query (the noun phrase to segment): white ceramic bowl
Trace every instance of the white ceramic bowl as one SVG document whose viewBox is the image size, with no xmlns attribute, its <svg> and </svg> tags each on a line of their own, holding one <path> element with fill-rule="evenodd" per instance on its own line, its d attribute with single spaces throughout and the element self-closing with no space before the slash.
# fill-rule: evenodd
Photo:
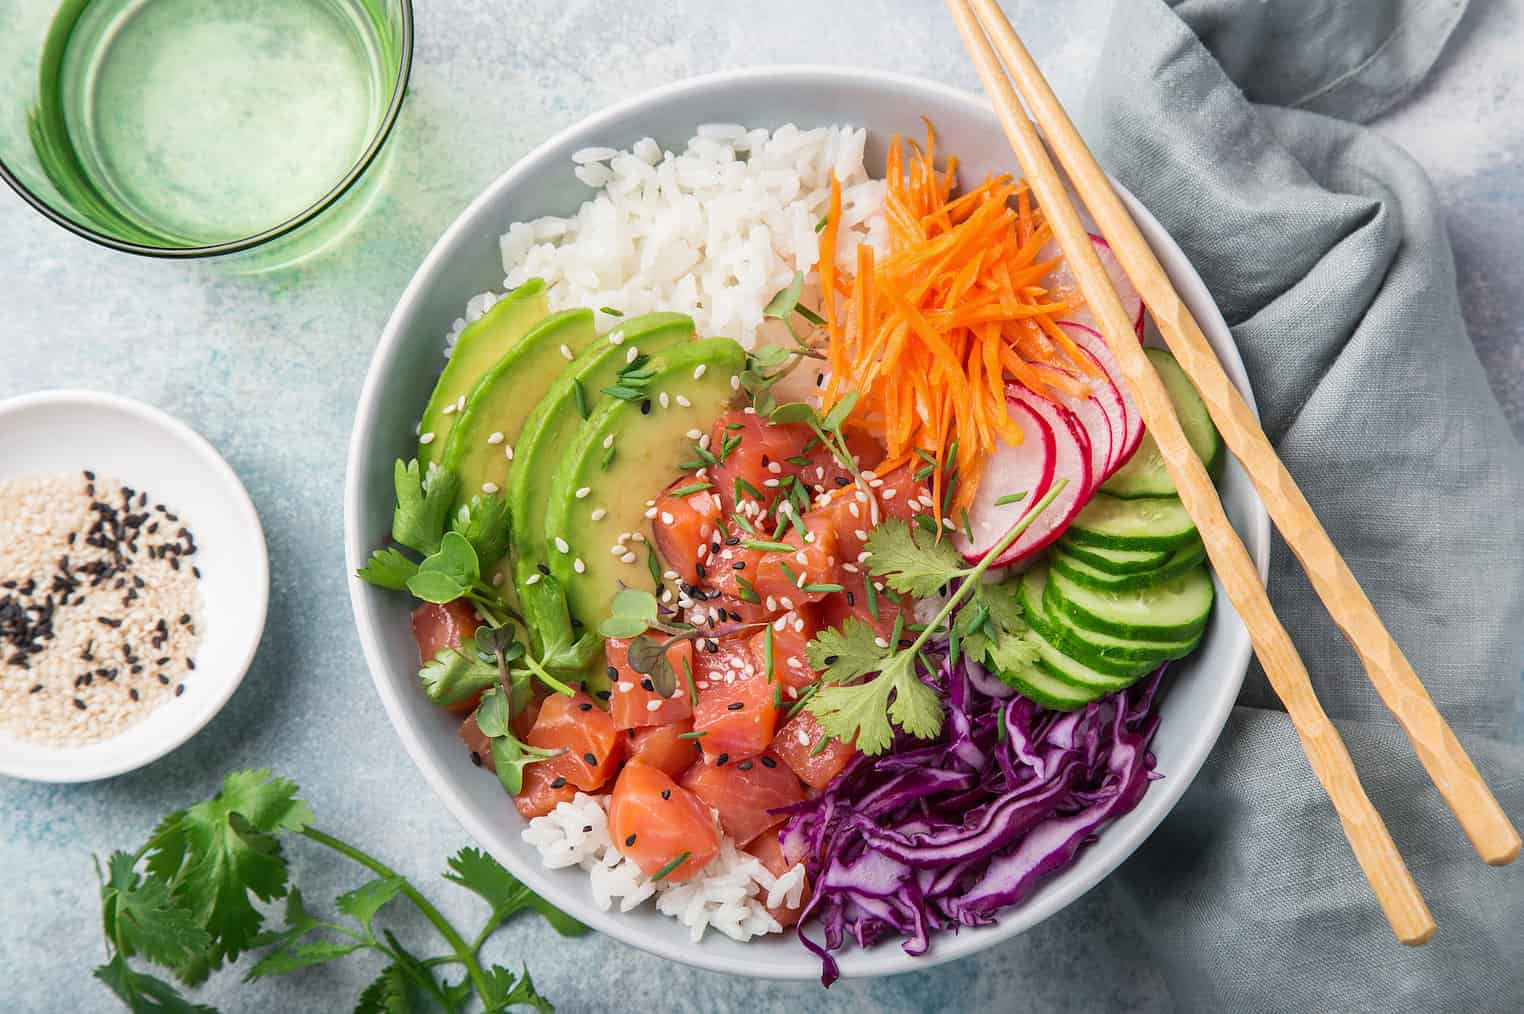
<svg viewBox="0 0 1524 1014">
<path fill-rule="evenodd" d="M 585 146 L 627 147 L 648 134 L 668 148 L 679 148 L 701 122 L 733 122 L 751 126 L 855 124 L 869 129 L 868 159 L 881 171 L 886 138 L 893 132 L 920 133 L 922 113 L 936 125 L 939 150 L 958 154 L 964 180 L 1012 170 L 1014 161 L 988 104 L 981 98 L 926 81 L 865 70 L 815 67 L 785 67 L 730 72 L 688 80 L 626 101 L 549 139 L 496 180 L 453 223 L 416 272 L 384 331 L 361 395 L 349 456 L 346 496 L 346 552 L 351 571 L 387 539 L 393 502 L 392 462 L 415 453 L 414 425 L 440 368 L 442 338 L 471 295 L 503 285 L 498 239 L 514 221 L 571 213 L 589 193 L 571 174 L 570 153 Z M 738 945 L 714 932 L 693 946 L 685 928 L 647 908 L 627 914 L 601 912 L 593 904 L 585 872 L 546 869 L 520 836 L 524 823 L 493 779 L 474 767 L 456 737 L 457 719 L 430 705 L 416 685 L 417 652 L 408 628 L 408 598 L 351 580 L 351 593 L 359 633 L 378 691 L 406 749 L 428 781 L 466 830 L 535 891 L 598 930 L 658 955 L 712 970 L 769 978 L 809 979 L 819 976 L 819 963 L 789 934 Z M 1250 653 L 1247 635 L 1222 595 L 1200 651 L 1171 669 L 1154 748 L 1162 775 L 1137 808 L 1112 826 L 1069 868 L 992 926 L 939 936 L 928 955 L 911 959 L 892 941 L 868 951 L 848 950 L 839 957 L 846 977 L 898 973 L 971 954 L 1033 926 L 1089 890 L 1133 851 L 1173 807 L 1214 745 L 1239 689 Z M 1140 205 L 1123 196 L 1241 392 L 1252 397 L 1230 333 L 1204 286 L 1174 242 Z M 1262 506 L 1236 462 L 1230 462 L 1221 486 L 1222 500 L 1264 574 L 1268 549 L 1268 523 Z"/>
<path fill-rule="evenodd" d="M 57 389 L 0 401 L 0 481 L 36 474 L 76 473 L 89 468 L 147 492 L 156 500 L 170 505 L 195 534 L 204 603 L 202 639 L 195 655 L 196 671 L 184 682 L 187 690 L 114 738 L 75 748 L 59 749 L 0 733 L 0 774 L 47 782 L 85 782 L 109 777 L 145 766 L 187 741 L 219 712 L 243 679 L 263 633 L 268 595 L 268 561 L 260 520 L 238 477 L 208 442 L 183 423 L 157 409 L 131 399 L 90 391 Z"/>
</svg>

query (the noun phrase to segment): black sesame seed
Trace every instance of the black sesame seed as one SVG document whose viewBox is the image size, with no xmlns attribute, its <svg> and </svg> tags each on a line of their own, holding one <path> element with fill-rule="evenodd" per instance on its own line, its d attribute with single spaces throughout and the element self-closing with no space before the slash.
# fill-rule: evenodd
<svg viewBox="0 0 1524 1014">
<path fill-rule="evenodd" d="M 738 769 L 744 771 L 748 771 L 752 769 L 754 763 L 750 760 L 745 760 L 737 764 Z"/>
<path fill-rule="evenodd" d="M 746 565 L 745 561 L 736 561 L 731 564 L 733 570 L 742 571 L 746 569 Z"/>
<path fill-rule="evenodd" d="M 597 757 L 591 752 L 583 753 L 583 760 L 589 765 L 594 767 L 597 763 Z"/>
<path fill-rule="evenodd" d="M 186 625 L 190 624 L 191 620 L 190 614 L 186 613 L 182 613 L 178 621 L 182 625 Z"/>
<path fill-rule="evenodd" d="M 634 845 L 637 839 L 637 835 L 632 833 L 624 839 L 625 847 L 630 847 Z"/>
<path fill-rule="evenodd" d="M 671 796 L 671 789 L 663 789 L 661 792 L 661 796 L 663 800 L 669 800 Z"/>
<path fill-rule="evenodd" d="M 846 477 L 842 476 L 836 476 L 833 480 L 838 487 L 844 487 L 850 484 L 850 480 Z"/>
<path fill-rule="evenodd" d="M 734 546 L 739 545 L 741 540 L 735 536 L 730 536 L 725 539 L 725 544 L 728 546 Z"/>
<path fill-rule="evenodd" d="M 139 691 L 135 688 L 130 688 L 129 693 L 130 699 L 135 702 L 140 699 Z"/>
<path fill-rule="evenodd" d="M 40 692 L 43 688 L 43 684 L 34 684 L 29 690 L 28 693 L 33 694 Z"/>
<path fill-rule="evenodd" d="M 612 680 L 617 680 L 619 675 L 616 667 L 610 664 L 606 669 L 607 676 Z"/>
<path fill-rule="evenodd" d="M 727 710 L 732 711 L 738 711 L 744 709 L 744 702 L 740 701 L 737 701 L 727 705 Z"/>
<path fill-rule="evenodd" d="M 649 415 L 651 410 L 652 404 L 650 399 L 647 398 L 642 401 L 640 410 L 642 415 Z"/>
<path fill-rule="evenodd" d="M 196 665 L 194 659 L 188 657 L 186 660 L 186 665 L 189 670 L 193 671 L 196 669 Z"/>
<path fill-rule="evenodd" d="M 593 705 L 589 702 L 581 702 L 578 706 L 580 711 L 586 712 L 593 709 Z"/>
<path fill-rule="evenodd" d="M 701 563 L 695 563 L 695 572 L 700 579 L 705 579 L 707 576 L 705 565 Z"/>
<path fill-rule="evenodd" d="M 720 753 L 715 761 L 716 766 L 723 766 L 728 762 L 729 758 L 728 753 Z"/>
<path fill-rule="evenodd" d="M 477 767 L 482 767 L 483 762 L 480 754 L 476 751 L 471 751 L 470 756 L 472 763 Z"/>
<path fill-rule="evenodd" d="M 648 678 L 645 678 L 640 681 L 640 686 L 645 690 L 649 692 L 654 692 L 654 684 L 652 680 Z"/>
<path fill-rule="evenodd" d="M 611 691 L 607 690 L 601 690 L 594 695 L 604 700 L 609 700 L 611 697 Z"/>
<path fill-rule="evenodd" d="M 550 576 L 550 571 L 549 566 L 542 563 L 537 565 L 537 568 L 543 576 Z"/>
<path fill-rule="evenodd" d="M 92 482 L 96 479 L 95 471 L 86 469 L 82 473 L 85 479 Z"/>
<path fill-rule="evenodd" d="M 174 696 L 178 697 L 184 694 L 185 688 L 185 683 L 181 683 L 176 686 L 174 693 Z"/>
<path fill-rule="evenodd" d="M 768 454 L 764 452 L 761 456 L 761 464 L 765 469 L 770 465 L 770 459 Z"/>
<path fill-rule="evenodd" d="M 85 702 L 77 697 L 73 699 L 74 706 L 79 710 L 86 710 L 87 706 Z"/>
<path fill-rule="evenodd" d="M 559 789 L 564 787 L 567 783 L 565 777 L 561 776 L 557 776 L 550 784 L 551 789 Z"/>
<path fill-rule="evenodd" d="M 761 757 L 761 762 L 763 766 L 771 769 L 776 767 L 776 761 L 765 755 Z"/>
<path fill-rule="evenodd" d="M 158 681 L 163 685 L 168 685 L 170 681 L 168 676 L 160 672 L 157 676 Z"/>
</svg>

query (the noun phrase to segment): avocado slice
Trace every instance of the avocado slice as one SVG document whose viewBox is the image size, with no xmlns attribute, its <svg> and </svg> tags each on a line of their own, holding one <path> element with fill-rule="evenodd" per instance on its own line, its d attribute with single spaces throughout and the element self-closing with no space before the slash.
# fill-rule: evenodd
<svg viewBox="0 0 1524 1014">
<path fill-rule="evenodd" d="M 610 552 L 620 534 L 645 530 L 646 501 L 654 498 L 677 476 L 681 464 L 694 456 L 692 430 L 705 431 L 735 398 L 746 357 L 743 349 L 730 338 L 712 338 L 673 349 L 653 361 L 655 373 L 644 386 L 645 398 L 637 400 L 610 399 L 591 415 L 559 466 L 547 496 L 546 541 L 550 546 L 550 571 L 565 593 L 571 618 L 591 631 L 608 615 L 612 599 L 621 586 L 654 590 L 644 552 L 637 552 L 635 562 L 625 563 Z M 606 440 L 611 437 L 613 453 L 605 468 Z"/>
<path fill-rule="evenodd" d="M 508 293 L 461 332 L 421 419 L 418 459 L 425 472 L 430 464 L 441 460 L 450 434 L 470 394 L 479 381 L 549 313 L 545 283 L 535 277 Z"/>
<path fill-rule="evenodd" d="M 514 466 L 509 473 L 507 496 L 513 522 L 514 550 L 511 568 L 507 557 L 498 569 L 514 579 L 522 606 L 542 650 L 546 641 L 554 641 L 556 631 L 570 631 L 566 603 L 557 583 L 544 581 L 538 566 L 549 564 L 545 535 L 546 493 L 551 488 L 558 467 L 575 441 L 586 416 L 612 400 L 603 390 L 618 384 L 620 371 L 639 355 L 653 355 L 694 338 L 694 324 L 690 316 L 674 313 L 654 313 L 625 320 L 583 351 L 559 377 L 525 423 L 516 444 Z"/>
<path fill-rule="evenodd" d="M 474 387 L 449 436 L 440 464 L 457 473 L 461 481 L 452 512 L 468 502 L 477 493 L 497 493 L 505 487 L 516 445 L 527 417 L 576 356 L 597 338 L 591 309 L 572 309 L 547 316 L 506 353 Z"/>
</svg>

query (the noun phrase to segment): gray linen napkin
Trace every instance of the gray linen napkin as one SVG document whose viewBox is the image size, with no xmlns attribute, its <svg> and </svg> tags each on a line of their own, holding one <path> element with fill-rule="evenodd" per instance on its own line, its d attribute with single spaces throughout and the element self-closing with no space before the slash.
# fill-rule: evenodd
<svg viewBox="0 0 1524 1014">
<path fill-rule="evenodd" d="M 1420 168 L 1402 151 L 1356 124 L 1395 103 L 1426 73 L 1464 9 L 1463 0 L 1186 0 L 1173 8 L 1157 0 L 1120 0 L 1086 108 L 1089 136 L 1105 141 L 1100 157 L 1180 241 L 1228 319 L 1248 367 L 1268 434 L 1513 820 L 1524 824 L 1524 750 L 1504 743 L 1518 691 L 1524 627 L 1524 461 L 1491 393 L 1461 322 L 1452 258 L 1433 191 Z M 1405 949 L 1391 937 L 1286 718 L 1256 667 L 1209 765 L 1168 821 L 1109 883 L 1158 961 L 1181 1009 L 1224 1011 L 1524 1011 L 1524 866 L 1487 868 L 1475 855 L 1282 542 L 1276 541 L 1271 565 L 1271 595 L 1440 926 L 1427 948 Z"/>
</svg>

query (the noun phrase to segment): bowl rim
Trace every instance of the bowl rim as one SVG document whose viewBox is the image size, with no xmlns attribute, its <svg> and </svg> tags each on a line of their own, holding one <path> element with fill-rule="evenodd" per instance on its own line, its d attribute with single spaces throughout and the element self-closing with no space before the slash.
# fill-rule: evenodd
<svg viewBox="0 0 1524 1014">
<path fill-rule="evenodd" d="M 932 80 L 867 67 L 809 64 L 787 64 L 735 69 L 695 76 L 633 95 L 557 131 L 518 158 L 461 211 L 435 242 L 404 290 L 384 328 L 361 388 L 346 463 L 344 522 L 350 598 L 367 666 L 388 718 L 426 782 L 466 832 L 529 887 L 604 934 L 648 953 L 706 970 L 779 980 L 807 981 L 818 977 L 818 965 L 771 969 L 740 967 L 701 945 L 675 950 L 661 940 L 641 936 L 618 911 L 601 911 L 581 899 L 564 900 L 564 890 L 538 864 L 523 864 L 492 849 L 493 829 L 478 820 L 453 785 L 451 775 L 432 761 L 422 735 L 406 718 L 401 699 L 382 676 L 386 660 L 380 636 L 363 598 L 366 586 L 353 576 L 373 547 L 361 543 L 363 475 L 377 434 L 380 382 L 410 335 L 402 320 L 418 302 L 456 238 L 474 227 L 483 210 L 537 169 L 546 154 L 583 135 L 602 131 L 648 106 L 720 86 L 774 81 L 881 85 L 930 93 L 993 117 L 993 107 L 985 97 Z M 894 947 L 838 954 L 843 978 L 863 978 L 912 972 L 966 957 L 1018 935 L 1069 905 L 1102 882 L 1151 835 L 1191 784 L 1222 733 L 1247 671 L 1252 646 L 1243 628 L 1227 650 L 1230 661 L 1211 707 L 1197 716 L 1213 731 L 1189 744 L 1162 791 L 1149 792 L 1129 816 L 1139 818 L 1128 841 L 1105 833 L 1086 850 L 1099 871 L 1089 883 L 1078 881 L 1047 890 L 1006 913 L 996 926 L 975 936 L 947 936 L 925 955 L 913 957 Z M 1263 581 L 1268 575 L 1269 519 L 1261 499 L 1251 490 L 1251 513 L 1243 535 Z M 1122 184 L 1112 181 L 1145 234 L 1156 233 L 1178 251 L 1178 245 Z M 1227 333 L 1234 360 L 1224 365 L 1247 378 L 1226 323 L 1215 311 L 1206 327 Z M 1207 288 L 1180 252 L 1190 274 L 1188 285 L 1216 309 Z M 1257 416 L 1258 408 L 1249 389 L 1246 400 Z"/>
<path fill-rule="evenodd" d="M 260 647 L 268 613 L 269 583 L 268 549 L 259 515 L 241 479 L 212 444 L 188 424 L 156 406 L 126 396 L 88 389 L 64 388 L 34 392 L 0 400 L 0 423 L 13 414 L 36 408 L 62 405 L 110 409 L 133 417 L 146 427 L 166 433 L 187 450 L 203 473 L 215 477 L 232 508 L 242 515 L 237 524 L 246 529 L 252 544 L 254 571 L 244 575 L 251 596 L 240 605 L 254 610 L 254 636 L 239 654 L 237 664 L 223 677 L 215 692 L 201 699 L 199 708 L 187 721 L 173 726 L 173 732 L 132 752 L 118 751 L 97 765 L 60 772 L 48 768 L 38 769 L 0 759 L 0 774 L 34 782 L 69 784 L 103 780 L 143 768 L 187 743 L 218 715 L 241 685 Z"/>
<path fill-rule="evenodd" d="M 412 0 L 396 0 L 401 18 L 400 26 L 398 79 L 379 123 L 373 129 L 366 147 L 347 171 L 317 200 L 287 219 L 250 236 L 218 243 L 191 247 L 164 247 L 124 240 L 76 221 L 54 207 L 31 189 L 0 158 L 0 176 L 23 201 L 56 225 L 92 243 L 119 252 L 170 260 L 187 260 L 216 257 L 251 250 L 286 236 L 315 219 L 345 196 L 379 157 L 400 115 L 409 86 L 414 48 L 414 16 Z"/>
</svg>

